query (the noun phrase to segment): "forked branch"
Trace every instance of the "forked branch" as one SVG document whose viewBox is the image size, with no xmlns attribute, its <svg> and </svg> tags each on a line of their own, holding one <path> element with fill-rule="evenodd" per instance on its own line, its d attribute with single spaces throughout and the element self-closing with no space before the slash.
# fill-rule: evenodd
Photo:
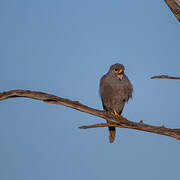
<svg viewBox="0 0 180 180">
<path fill-rule="evenodd" d="M 114 116 L 104 111 L 95 109 L 84 105 L 79 103 L 78 101 L 74 101 L 49 94 L 42 92 L 26 90 L 10 90 L 12 91 L 1 92 L 0 95 L 0 101 L 11 98 L 24 97 L 43 101 L 47 103 L 50 103 L 57 104 L 69 107 L 95 116 L 108 120 L 109 123 L 103 123 L 87 126 L 82 126 L 79 128 L 84 129 L 102 127 L 113 126 L 121 128 L 127 128 L 154 133 L 169 136 L 177 139 L 180 140 L 180 129 L 173 129 L 167 128 L 163 126 L 155 126 L 144 124 L 142 120 L 138 123 L 130 121 L 123 117 L 121 119 Z"/>
</svg>

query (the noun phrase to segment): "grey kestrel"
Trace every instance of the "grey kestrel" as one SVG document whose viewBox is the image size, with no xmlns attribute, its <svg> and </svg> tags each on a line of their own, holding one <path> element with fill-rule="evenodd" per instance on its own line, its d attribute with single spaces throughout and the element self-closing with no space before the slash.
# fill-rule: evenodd
<svg viewBox="0 0 180 180">
<path fill-rule="evenodd" d="M 100 94 L 102 102 L 103 108 L 106 111 L 114 114 L 115 115 L 120 116 L 123 110 L 125 103 L 130 99 L 128 98 L 132 98 L 132 94 L 133 88 L 131 83 L 128 78 L 125 74 L 124 71 L 125 69 L 123 65 L 121 64 L 115 64 L 111 66 L 107 74 L 106 74 L 101 78 L 100 83 Z M 116 132 L 115 127 L 109 127 L 109 140 L 111 144 L 114 141 Z"/>
</svg>

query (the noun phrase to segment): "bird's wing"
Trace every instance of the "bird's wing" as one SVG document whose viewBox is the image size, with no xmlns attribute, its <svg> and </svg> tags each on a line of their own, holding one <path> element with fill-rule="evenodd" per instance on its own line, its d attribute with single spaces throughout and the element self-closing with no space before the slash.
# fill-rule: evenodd
<svg viewBox="0 0 180 180">
<path fill-rule="evenodd" d="M 108 103 L 111 102 L 111 96 L 113 89 L 108 82 L 106 78 L 106 75 L 105 75 L 101 78 L 100 83 L 100 95 L 102 100 L 103 108 L 104 110 L 108 111 L 108 107 L 106 107 L 107 103 L 108 101 Z M 109 127 L 109 141 L 110 143 L 114 142 L 116 133 L 115 127 Z"/>
<path fill-rule="evenodd" d="M 105 101 L 110 98 L 110 97 L 112 94 L 113 89 L 109 83 L 108 82 L 106 78 L 106 75 L 105 75 L 101 78 L 100 83 L 100 95 L 102 100 L 103 106 L 103 107 L 106 111 L 106 108 L 104 104 L 104 100 Z"/>
</svg>

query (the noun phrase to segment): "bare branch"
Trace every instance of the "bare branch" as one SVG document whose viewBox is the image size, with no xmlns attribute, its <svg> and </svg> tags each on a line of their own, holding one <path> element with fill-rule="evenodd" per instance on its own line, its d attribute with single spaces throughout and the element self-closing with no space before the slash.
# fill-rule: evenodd
<svg viewBox="0 0 180 180">
<path fill-rule="evenodd" d="M 180 22 L 180 0 L 165 0 L 166 3 L 173 13 L 179 22 Z"/>
<path fill-rule="evenodd" d="M 81 126 L 78 128 L 83 129 L 95 128 L 102 127 L 106 127 L 111 126 L 112 127 L 116 127 L 116 125 L 114 125 L 107 123 L 98 123 L 100 124 L 89 125 Z"/>
<path fill-rule="evenodd" d="M 123 117 L 121 119 L 116 117 L 111 114 L 101 110 L 94 109 L 79 103 L 78 101 L 73 101 L 53 95 L 42 92 L 26 90 L 10 90 L 12 91 L 8 91 L 0 93 L 0 101 L 10 98 L 23 97 L 39 100 L 49 103 L 57 104 L 69 107 L 95 116 L 108 120 L 109 123 L 104 123 L 87 126 L 82 126 L 79 128 L 83 129 L 112 126 L 122 128 L 127 128 L 134 129 L 142 131 L 145 131 L 158 134 L 169 136 L 177 139 L 180 140 L 180 129 L 173 129 L 167 128 L 163 126 L 153 126 L 145 124 L 144 124 L 142 120 L 138 123 L 130 121 Z"/>
<path fill-rule="evenodd" d="M 158 76 L 154 76 L 150 78 L 153 79 L 173 79 L 180 80 L 180 77 L 176 77 L 165 75 L 160 75 Z"/>
</svg>

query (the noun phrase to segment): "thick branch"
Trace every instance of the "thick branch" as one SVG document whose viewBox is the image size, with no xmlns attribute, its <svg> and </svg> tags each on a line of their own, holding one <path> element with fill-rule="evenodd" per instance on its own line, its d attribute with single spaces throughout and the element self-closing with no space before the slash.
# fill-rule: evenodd
<svg viewBox="0 0 180 180">
<path fill-rule="evenodd" d="M 154 76 L 150 78 L 153 79 L 173 79 L 180 80 L 180 77 L 177 77 L 165 75 L 160 75 L 158 76 Z"/>
<path fill-rule="evenodd" d="M 165 0 L 166 3 L 173 13 L 180 23 L 180 0 Z"/>
<path fill-rule="evenodd" d="M 163 126 L 154 126 L 148 125 L 143 123 L 142 120 L 138 123 L 130 121 L 123 117 L 122 119 L 116 117 L 104 111 L 94 109 L 79 103 L 78 101 L 72 101 L 68 99 L 63 98 L 42 92 L 25 90 L 10 90 L 12 91 L 8 91 L 0 93 L 0 101 L 10 98 L 23 97 L 30 98 L 43 101 L 49 103 L 57 104 L 65 106 L 84 112 L 91 114 L 95 116 L 100 117 L 106 120 L 110 123 L 104 123 L 88 126 L 83 126 L 79 128 L 83 129 L 100 127 L 113 126 L 121 128 L 128 128 L 133 129 L 150 132 L 163 135 L 169 136 L 177 139 L 180 140 L 180 129 L 173 129 L 167 128 Z"/>
</svg>

